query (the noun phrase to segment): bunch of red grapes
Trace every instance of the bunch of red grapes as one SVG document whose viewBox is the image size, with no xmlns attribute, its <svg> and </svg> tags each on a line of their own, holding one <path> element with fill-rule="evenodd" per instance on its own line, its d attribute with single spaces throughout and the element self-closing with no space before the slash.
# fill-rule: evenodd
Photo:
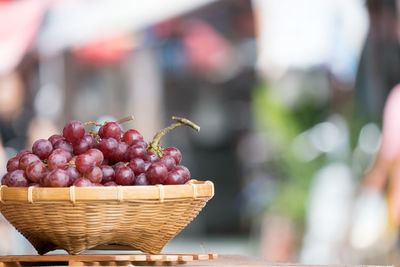
<svg viewBox="0 0 400 267">
<path fill-rule="evenodd" d="M 31 150 L 22 150 L 14 157 L 7 162 L 7 172 L 2 179 L 2 184 L 11 187 L 26 187 L 30 186 L 41 187 L 67 187 L 73 185 L 77 187 L 131 185 L 148 185 L 161 184 L 168 185 L 185 184 L 190 178 L 190 172 L 185 166 L 179 165 L 182 157 L 181 152 L 175 147 L 162 148 L 159 144 L 162 136 L 177 126 L 186 125 L 189 120 L 173 117 L 178 122 L 160 131 L 149 144 L 144 141 L 142 136 L 136 129 L 129 129 L 124 133 L 117 122 L 107 122 L 99 128 L 98 132 L 91 131 L 87 133 L 82 122 L 75 120 L 71 120 L 64 126 L 62 135 L 58 134 L 53 135 L 47 139 L 39 139 L 33 145 Z"/>
</svg>

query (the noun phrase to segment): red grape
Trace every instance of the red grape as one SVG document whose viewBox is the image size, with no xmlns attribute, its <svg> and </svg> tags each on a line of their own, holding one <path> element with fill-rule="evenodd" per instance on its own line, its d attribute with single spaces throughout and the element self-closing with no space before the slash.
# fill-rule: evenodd
<svg viewBox="0 0 400 267">
<path fill-rule="evenodd" d="M 111 166 L 105 165 L 100 166 L 100 167 L 102 171 L 103 176 L 102 181 L 104 183 L 110 182 L 115 180 L 115 173 L 114 169 Z"/>
<path fill-rule="evenodd" d="M 61 139 L 63 140 L 59 140 L 55 143 L 54 148 L 55 149 L 63 149 L 71 153 L 72 155 L 73 151 L 73 145 L 69 142 L 67 140 Z"/>
<path fill-rule="evenodd" d="M 139 145 L 146 149 L 147 147 L 147 143 L 145 141 L 141 140 L 136 140 L 132 142 L 131 145 L 131 146 L 138 145 Z"/>
<path fill-rule="evenodd" d="M 104 131 L 104 127 L 100 127 L 98 131 L 98 134 L 100 137 L 105 135 L 103 133 Z"/>
<path fill-rule="evenodd" d="M 57 141 L 61 140 L 65 140 L 65 139 L 62 135 L 56 134 L 53 135 L 48 138 L 48 142 L 49 140 L 53 146 L 54 146 Z"/>
<path fill-rule="evenodd" d="M 117 182 L 116 184 L 114 181 L 110 181 L 103 184 L 105 186 L 117 186 Z"/>
<path fill-rule="evenodd" d="M 102 152 L 105 158 L 112 158 L 113 155 L 118 146 L 118 142 L 116 139 L 112 138 L 104 138 L 106 139 L 102 139 L 98 145 L 98 149 Z"/>
<path fill-rule="evenodd" d="M 32 150 L 33 154 L 37 155 L 41 160 L 48 158 L 48 157 L 51 153 L 53 149 L 51 142 L 45 139 L 40 139 L 36 141 L 35 141 L 32 147 Z"/>
<path fill-rule="evenodd" d="M 172 171 L 168 173 L 168 177 L 167 178 L 164 182 L 165 185 L 171 185 L 182 184 L 186 183 L 185 179 L 183 177 L 180 172 L 176 171 Z"/>
<path fill-rule="evenodd" d="M 68 162 L 70 161 L 74 158 L 75 161 L 76 157 L 75 155 L 73 158 L 73 154 L 66 150 L 62 149 L 57 149 L 57 153 L 59 153 L 65 156 L 66 157 Z M 54 153 L 54 150 L 53 151 Z"/>
<path fill-rule="evenodd" d="M 88 179 L 81 177 L 76 180 L 75 181 L 73 185 L 79 187 L 89 187 L 93 186 L 92 182 Z"/>
<path fill-rule="evenodd" d="M 119 185 L 133 185 L 133 184 L 135 177 L 135 176 L 132 170 L 128 167 L 122 167 L 116 171 L 115 178 L 115 182 Z"/>
<path fill-rule="evenodd" d="M 46 175 L 45 177 L 47 185 L 51 187 L 66 187 L 69 185 L 70 179 L 70 178 L 67 172 L 64 170 L 57 168 Z"/>
<path fill-rule="evenodd" d="M 142 173 L 137 176 L 136 176 L 134 181 L 134 185 L 140 186 L 145 185 L 149 185 L 149 183 L 145 174 L 146 173 Z"/>
<path fill-rule="evenodd" d="M 110 165 L 111 161 L 108 159 L 103 159 L 102 163 L 100 164 L 103 165 Z"/>
<path fill-rule="evenodd" d="M 31 151 L 27 149 L 24 149 L 22 150 L 17 153 L 17 157 L 21 158 L 23 155 L 27 154 L 31 154 L 32 152 Z"/>
<path fill-rule="evenodd" d="M 119 162 L 113 165 L 113 167 L 114 171 L 117 172 L 120 168 L 125 167 L 125 163 L 123 162 Z"/>
<path fill-rule="evenodd" d="M 136 175 L 140 173 L 144 173 L 146 171 L 145 166 L 145 161 L 141 158 L 133 158 L 130 162 L 129 166 L 135 174 Z"/>
<path fill-rule="evenodd" d="M 145 171 L 147 171 L 152 164 L 153 163 L 145 161 Z"/>
<path fill-rule="evenodd" d="M 129 145 L 124 142 L 119 142 L 117 147 L 115 151 L 114 152 L 113 157 L 114 161 L 122 161 L 127 158 L 126 157 L 125 155 L 127 152 L 128 146 Z"/>
<path fill-rule="evenodd" d="M 85 174 L 86 178 L 90 180 L 93 183 L 101 183 L 102 179 L 103 176 L 102 171 L 99 167 L 95 166 L 96 167 L 92 168 L 93 169 Z"/>
<path fill-rule="evenodd" d="M 104 187 L 104 185 L 100 183 L 92 183 L 92 186 L 95 187 Z"/>
<path fill-rule="evenodd" d="M 133 142 L 137 140 L 143 140 L 143 137 L 137 130 L 133 129 L 128 129 L 123 135 L 121 140 L 129 145 L 132 145 L 132 141 Z"/>
<path fill-rule="evenodd" d="M 9 174 L 11 172 L 6 172 L 8 173 L 4 174 L 1 180 L 1 184 L 3 185 L 7 185 L 8 184 Z"/>
<path fill-rule="evenodd" d="M 146 176 L 148 180 L 151 184 L 162 184 L 167 177 L 168 175 L 168 170 L 166 166 L 163 163 L 159 162 L 154 162 L 149 168 L 146 172 Z"/>
<path fill-rule="evenodd" d="M 89 134 L 85 134 L 84 136 L 75 143 L 74 143 L 73 148 L 73 152 L 76 156 L 77 155 L 87 152 L 90 149 L 95 147 L 96 146 L 96 142 L 94 138 Z"/>
<path fill-rule="evenodd" d="M 157 154 L 153 152 L 147 152 L 143 157 L 144 160 L 152 163 L 159 160 L 159 158 Z"/>
<path fill-rule="evenodd" d="M 169 147 L 164 149 L 163 150 L 163 155 L 168 155 L 172 156 L 175 160 L 176 164 L 179 164 L 181 160 L 182 156 L 180 151 L 177 148 L 173 147 Z"/>
<path fill-rule="evenodd" d="M 73 153 L 73 145 L 71 143 L 64 139 L 59 139 L 61 140 L 56 140 L 53 146 L 54 151 L 56 149 L 63 149 L 71 153 Z"/>
<path fill-rule="evenodd" d="M 43 177 L 41 178 L 40 183 L 40 187 L 48 187 L 50 186 L 48 180 L 48 173 Z"/>
<path fill-rule="evenodd" d="M 76 142 L 83 137 L 85 133 L 85 129 L 83 123 L 79 121 L 75 120 L 71 120 L 64 126 L 63 131 L 63 135 L 68 142 L 74 143 Z"/>
<path fill-rule="evenodd" d="M 134 146 L 130 146 L 127 151 L 128 159 L 130 159 L 130 160 L 138 157 L 143 158 L 146 154 L 147 153 L 145 148 L 139 145 L 132 145 Z"/>
<path fill-rule="evenodd" d="M 77 168 L 72 166 L 68 166 L 65 170 L 68 174 L 70 179 L 69 185 L 72 185 L 77 179 L 81 177 L 81 175 L 77 169 Z"/>
<path fill-rule="evenodd" d="M 35 161 L 28 165 L 28 166 L 26 169 L 26 174 L 30 181 L 34 182 L 35 183 L 39 183 L 42 178 L 46 175 L 47 171 L 46 167 L 44 163 L 40 161 Z"/>
<path fill-rule="evenodd" d="M 167 167 L 168 171 L 171 171 L 176 165 L 175 159 L 171 156 L 169 155 L 165 155 L 161 157 L 159 161 L 165 165 Z"/>
<path fill-rule="evenodd" d="M 6 185 L 10 187 L 24 187 L 28 186 L 29 182 L 24 171 L 22 170 L 15 170 L 9 173 L 8 172 L 8 176 L 6 180 L 7 181 Z"/>
<path fill-rule="evenodd" d="M 120 140 L 122 133 L 122 131 L 119 125 L 115 122 L 108 122 L 101 126 L 98 133 L 101 138 L 113 138 L 117 140 Z"/>
<path fill-rule="evenodd" d="M 14 170 L 18 169 L 19 165 L 19 157 L 17 156 L 10 158 L 7 163 L 7 166 L 6 167 L 8 172 L 10 172 Z"/>
<path fill-rule="evenodd" d="M 48 166 L 50 170 L 54 170 L 58 168 L 65 168 L 67 164 L 71 159 L 72 157 L 71 153 L 63 149 L 55 149 L 50 155 L 48 159 Z"/>
<path fill-rule="evenodd" d="M 185 181 L 185 183 L 190 180 L 191 176 L 190 171 L 185 166 L 181 165 L 178 165 L 172 170 L 176 171 L 181 174 L 183 178 Z"/>
<path fill-rule="evenodd" d="M 96 166 L 100 166 L 104 160 L 104 157 L 102 152 L 98 149 L 92 148 L 87 151 L 87 155 L 88 154 L 93 157 L 93 158 L 95 162 Z"/>
<path fill-rule="evenodd" d="M 83 153 L 85 154 L 79 154 L 81 155 L 77 156 L 75 163 L 77 170 L 82 173 L 87 173 L 93 169 L 96 165 L 95 158 L 88 153 Z"/>
<path fill-rule="evenodd" d="M 28 167 L 29 164 L 35 161 L 40 161 L 39 157 L 34 154 L 24 154 L 19 160 L 19 169 L 24 170 Z"/>
<path fill-rule="evenodd" d="M 40 184 L 38 183 L 30 183 L 29 182 L 28 187 L 40 187 Z"/>
</svg>

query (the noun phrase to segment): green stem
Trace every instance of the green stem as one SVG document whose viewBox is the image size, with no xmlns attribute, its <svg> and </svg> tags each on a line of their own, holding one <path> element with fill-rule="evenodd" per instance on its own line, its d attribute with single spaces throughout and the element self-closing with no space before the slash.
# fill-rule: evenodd
<svg viewBox="0 0 400 267">
<path fill-rule="evenodd" d="M 189 120 L 188 119 L 174 116 L 172 116 L 172 119 L 181 123 L 184 125 L 186 125 L 192 128 L 198 132 L 200 131 L 200 126 L 197 125 Z"/>
<path fill-rule="evenodd" d="M 200 131 L 200 126 L 199 126 L 187 119 L 174 116 L 173 115 L 172 119 L 178 122 L 172 124 L 156 133 L 156 134 L 153 138 L 153 139 L 149 145 L 148 151 L 152 152 L 157 153 L 160 158 L 162 155 L 162 148 L 160 147 L 160 143 L 163 136 L 170 132 L 174 129 L 181 126 L 188 126 L 192 128 L 198 132 Z"/>
</svg>

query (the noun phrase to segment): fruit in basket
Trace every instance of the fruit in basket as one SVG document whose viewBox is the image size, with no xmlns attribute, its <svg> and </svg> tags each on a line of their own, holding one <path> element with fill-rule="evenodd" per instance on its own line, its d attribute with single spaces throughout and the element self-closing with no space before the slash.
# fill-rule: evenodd
<svg viewBox="0 0 400 267">
<path fill-rule="evenodd" d="M 92 170 L 86 173 L 85 174 L 86 178 L 90 180 L 92 183 L 97 184 L 102 182 L 102 180 L 103 176 L 102 171 L 99 167 L 96 166 L 92 168 Z"/>
<path fill-rule="evenodd" d="M 73 184 L 74 186 L 81 187 L 88 187 L 93 186 L 93 184 L 89 179 L 81 177 L 82 178 L 78 178 Z"/>
<path fill-rule="evenodd" d="M 85 134 L 82 138 L 77 141 L 73 146 L 73 152 L 76 156 L 77 155 L 84 153 L 90 149 L 96 147 L 96 141 L 93 136 L 92 136 L 89 134 Z"/>
<path fill-rule="evenodd" d="M 164 154 L 165 156 L 168 155 L 174 158 L 176 164 L 179 164 L 181 160 L 182 156 L 180 152 L 177 148 L 171 147 L 169 147 L 164 149 Z"/>
<path fill-rule="evenodd" d="M 62 149 L 67 151 L 71 153 L 72 155 L 73 151 L 73 145 L 69 142 L 64 139 L 56 141 L 53 147 L 55 149 Z"/>
<path fill-rule="evenodd" d="M 75 168 L 77 167 L 69 166 L 65 169 L 68 174 L 70 181 L 69 180 L 69 185 L 72 185 L 77 179 L 81 177 L 81 175 L 77 169 Z"/>
<path fill-rule="evenodd" d="M 5 184 L 12 187 L 26 187 L 29 183 L 29 182 L 24 171 L 22 170 L 14 170 L 14 171 L 7 173 L 3 178 L 3 182 L 5 179 Z"/>
<path fill-rule="evenodd" d="M 46 167 L 44 163 L 40 161 L 35 161 L 28 165 L 27 169 L 26 170 L 26 174 L 29 180 L 34 183 L 39 183 L 42 178 L 46 175 L 47 171 Z"/>
<path fill-rule="evenodd" d="M 169 185 L 186 183 L 190 178 L 190 173 L 187 168 L 179 164 L 182 158 L 181 152 L 176 148 L 172 147 L 162 148 L 160 144 L 161 138 L 177 127 L 187 125 L 199 131 L 200 127 L 185 118 L 171 117 L 176 122 L 156 133 L 152 141 L 147 143 L 143 140 L 143 136 L 136 129 L 130 129 L 124 132 L 118 124 L 133 119 L 128 117 L 115 122 L 107 122 L 102 125 L 88 121 L 86 125 L 93 124 L 100 127 L 98 132 L 92 131 L 86 132 L 84 124 L 76 120 L 71 120 L 64 126 L 62 134 L 54 134 L 47 139 L 40 139 L 33 143 L 32 150 L 22 150 L 14 157 L 10 158 L 7 164 L 7 172 L 2 179 L 2 184 L 12 187 L 38 186 L 45 187 L 65 187 L 73 185 L 80 187 L 94 186 L 139 185 L 164 184 Z"/>
<path fill-rule="evenodd" d="M 133 185 L 134 180 L 135 176 L 132 170 L 128 167 L 122 167 L 118 169 L 115 174 L 115 182 L 119 185 Z"/>
<path fill-rule="evenodd" d="M 7 172 L 10 172 L 14 170 L 17 170 L 19 166 L 19 157 L 17 156 L 10 158 L 7 163 L 6 170 L 7 168 Z"/>
<path fill-rule="evenodd" d="M 143 173 L 147 170 L 146 167 L 146 163 L 142 158 L 138 157 L 136 158 L 132 158 L 134 159 L 130 160 L 129 167 L 131 168 L 135 175 L 137 175 Z"/>
<path fill-rule="evenodd" d="M 146 177 L 145 173 L 141 173 L 135 177 L 134 185 L 148 185 L 150 184 Z"/>
<path fill-rule="evenodd" d="M 100 137 L 101 138 L 105 139 L 106 138 L 112 138 L 116 140 L 118 140 L 121 138 L 122 132 L 122 131 L 119 125 L 115 122 L 107 122 L 102 126 L 101 126 L 98 133 Z"/>
<path fill-rule="evenodd" d="M 63 135 L 67 141 L 71 143 L 75 143 L 79 141 L 85 134 L 85 129 L 83 123 L 79 121 L 75 120 L 71 120 L 64 126 L 63 131 Z"/>
<path fill-rule="evenodd" d="M 161 148 L 160 141 L 163 136 L 178 126 L 189 125 L 198 130 L 197 126 L 184 119 L 174 118 L 176 122 L 156 134 L 151 142 L 146 143 L 138 131 L 132 129 L 125 132 L 119 128 L 120 121 L 97 126 L 105 126 L 97 131 L 88 128 L 82 133 L 82 124 L 76 121 L 68 123 L 64 128 L 63 135 L 53 135 L 46 141 L 38 141 L 36 149 L 21 151 L 7 163 L 7 172 L 2 179 L 1 196 L 0 210 L 6 219 L 27 238 L 40 254 L 59 248 L 64 249 L 71 254 L 77 254 L 103 244 L 127 245 L 136 250 L 140 250 L 146 253 L 157 253 L 197 215 L 214 193 L 213 183 L 209 182 L 198 182 L 194 180 L 184 186 L 171 186 L 186 183 L 190 178 L 190 171 L 180 163 L 182 156 L 178 148 Z M 162 183 L 167 186 L 145 186 Z M 44 153 L 38 144 L 45 145 Z M 40 186 L 48 188 L 31 188 Z M 147 223 L 154 221 L 158 223 Z"/>
<path fill-rule="evenodd" d="M 48 158 L 53 149 L 53 146 L 50 141 L 43 139 L 39 139 L 33 144 L 32 149 L 33 154 L 37 155 L 41 160 Z"/>
<path fill-rule="evenodd" d="M 102 171 L 102 182 L 104 183 L 111 182 L 115 181 L 115 173 L 114 169 L 111 166 L 105 165 L 100 166 L 100 167 Z"/>
<path fill-rule="evenodd" d="M 96 166 L 100 166 L 103 162 L 104 161 L 104 157 L 101 151 L 97 149 L 92 148 L 87 151 L 87 154 L 91 156 L 93 158 L 96 165 Z"/>
<path fill-rule="evenodd" d="M 56 142 L 60 140 L 64 140 L 65 139 L 62 135 L 56 134 L 55 134 L 51 136 L 47 139 L 51 142 L 51 144 L 54 146 Z"/>
<path fill-rule="evenodd" d="M 95 158 L 88 153 L 84 153 L 76 157 L 75 164 L 78 171 L 83 174 L 83 173 L 87 173 L 91 171 L 96 165 Z"/>
<path fill-rule="evenodd" d="M 133 129 L 128 129 L 123 135 L 121 139 L 121 141 L 127 143 L 125 144 L 131 145 L 136 141 L 143 141 L 143 137 L 137 130 Z M 144 144 L 145 145 L 146 145 L 145 141 Z"/>
<path fill-rule="evenodd" d="M 145 174 L 149 182 L 153 184 L 162 184 L 167 177 L 168 175 L 168 170 L 166 166 L 161 162 L 154 162 L 149 168 L 146 172 Z"/>
<path fill-rule="evenodd" d="M 48 169 L 50 170 L 54 170 L 58 168 L 59 168 L 63 169 L 67 167 L 68 162 L 71 160 L 72 156 L 70 152 L 66 150 L 62 149 L 55 149 L 50 155 L 48 159 L 47 160 Z M 22 156 L 24 157 L 28 156 L 26 155 Z"/>
<path fill-rule="evenodd" d="M 48 173 L 44 178 L 44 184 L 50 187 L 66 187 L 69 185 L 70 179 L 69 175 L 68 175 L 67 171 L 66 171 L 62 169 L 58 168 Z"/>
<path fill-rule="evenodd" d="M 29 153 L 25 154 L 19 159 L 19 164 L 18 169 L 20 169 L 25 171 L 29 164 L 30 164 L 35 161 L 40 161 L 39 157 L 36 156 L 36 155 Z"/>
</svg>

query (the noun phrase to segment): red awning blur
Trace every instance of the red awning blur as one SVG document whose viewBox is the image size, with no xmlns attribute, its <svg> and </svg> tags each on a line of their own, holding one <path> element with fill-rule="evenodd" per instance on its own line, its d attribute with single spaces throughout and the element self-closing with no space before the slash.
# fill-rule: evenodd
<svg viewBox="0 0 400 267">
<path fill-rule="evenodd" d="M 86 63 L 95 64 L 109 64 L 116 63 L 123 59 L 133 47 L 133 43 L 132 38 L 130 34 L 124 35 L 119 35 L 106 38 L 103 38 L 80 47 L 73 50 L 75 56 L 82 61 Z"/>
<path fill-rule="evenodd" d="M 33 43 L 38 32 L 45 9 L 47 5 L 48 1 L 23 0 L 11 2 L 9 1 L 0 3 L 0 60 L 0 76 L 9 73 L 14 70 L 23 58 L 24 55 L 29 49 Z"/>
</svg>

